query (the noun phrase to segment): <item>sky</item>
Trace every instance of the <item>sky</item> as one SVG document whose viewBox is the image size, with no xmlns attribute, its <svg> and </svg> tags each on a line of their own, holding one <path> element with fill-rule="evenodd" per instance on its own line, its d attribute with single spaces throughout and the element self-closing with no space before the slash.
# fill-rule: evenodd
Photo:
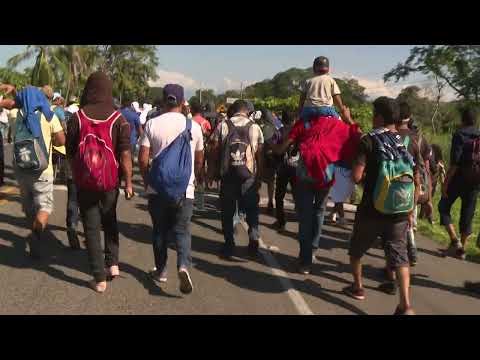
<svg viewBox="0 0 480 360">
<path fill-rule="evenodd" d="M 243 82 L 243 86 L 272 77 L 277 73 L 293 67 L 307 68 L 311 66 L 314 58 L 321 55 L 329 57 L 332 76 L 340 78 L 356 78 L 366 89 L 366 94 L 373 98 L 380 95 L 395 96 L 407 85 L 429 86 L 432 81 L 418 74 L 398 83 L 391 82 L 384 84 L 382 76 L 398 63 L 406 59 L 412 46 L 408 45 L 303 45 L 299 46 L 289 45 L 184 45 L 158 45 L 159 66 L 157 70 L 159 78 L 153 85 L 162 85 L 173 82 L 179 83 L 185 87 L 187 95 L 192 95 L 197 88 L 212 88 L 218 94 L 228 89 L 239 89 Z M 5 66 L 8 58 L 23 50 L 26 45 L 0 45 L 0 66 Z"/>
</svg>

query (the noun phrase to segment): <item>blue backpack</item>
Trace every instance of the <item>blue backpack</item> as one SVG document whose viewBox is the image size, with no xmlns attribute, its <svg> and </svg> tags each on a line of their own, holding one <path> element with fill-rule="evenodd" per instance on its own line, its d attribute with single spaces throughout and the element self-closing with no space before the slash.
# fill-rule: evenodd
<svg viewBox="0 0 480 360">
<path fill-rule="evenodd" d="M 191 131 L 192 121 L 186 118 L 186 129 L 166 148 L 153 160 L 149 175 L 149 184 L 162 198 L 172 206 L 178 208 L 182 206 L 190 179 L 192 170 L 192 159 L 190 143 L 192 139 Z"/>
</svg>

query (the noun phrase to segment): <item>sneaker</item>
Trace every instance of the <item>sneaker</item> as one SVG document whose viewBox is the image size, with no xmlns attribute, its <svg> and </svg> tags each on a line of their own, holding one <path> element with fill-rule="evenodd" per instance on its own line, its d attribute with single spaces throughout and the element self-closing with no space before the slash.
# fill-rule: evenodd
<svg viewBox="0 0 480 360">
<path fill-rule="evenodd" d="M 179 278 L 180 282 L 180 291 L 184 294 L 190 294 L 193 290 L 193 286 L 190 275 L 187 269 L 181 268 L 178 273 Z"/>
<path fill-rule="evenodd" d="M 309 265 L 300 265 L 298 269 L 298 272 L 301 274 L 305 275 L 309 275 L 311 272 L 311 266 Z"/>
<path fill-rule="evenodd" d="M 460 260 L 465 260 L 466 258 L 466 253 L 464 249 L 462 248 L 458 248 L 460 249 L 457 249 L 455 253 L 455 257 L 459 259 Z"/>
<path fill-rule="evenodd" d="M 159 272 L 155 266 L 149 273 L 149 276 L 155 281 L 161 283 L 166 283 L 167 281 L 167 272 L 165 269 L 163 272 Z"/>
<path fill-rule="evenodd" d="M 332 213 L 330 217 L 329 216 L 329 221 L 334 224 L 338 223 L 337 222 L 337 213 Z"/>
<path fill-rule="evenodd" d="M 280 221 L 276 221 L 273 225 L 273 226 L 277 231 L 281 231 L 285 230 L 286 223 L 285 221 L 281 222 Z"/>
<path fill-rule="evenodd" d="M 68 241 L 71 249 L 77 250 L 81 249 L 80 243 L 77 232 L 75 229 L 68 229 L 67 232 Z"/>
<path fill-rule="evenodd" d="M 447 249 L 443 250 L 443 256 L 451 256 L 456 255 L 457 250 L 461 249 L 462 247 L 461 243 L 458 239 L 452 241 Z"/>
<path fill-rule="evenodd" d="M 251 240 L 253 241 L 249 241 L 248 250 L 248 254 L 251 255 L 256 255 L 258 254 L 259 246 L 259 241 L 257 241 Z"/>
<path fill-rule="evenodd" d="M 397 289 L 396 282 L 394 282 L 388 281 L 378 286 L 378 289 L 383 292 L 390 295 L 396 295 L 397 291 Z"/>
<path fill-rule="evenodd" d="M 480 282 L 474 282 L 467 281 L 464 285 L 465 289 L 469 291 L 480 295 Z"/>
<path fill-rule="evenodd" d="M 234 252 L 234 246 L 224 245 L 223 245 L 219 256 L 225 259 L 230 260 L 233 258 Z"/>
<path fill-rule="evenodd" d="M 365 292 L 363 288 L 355 288 L 355 286 L 353 284 L 343 289 L 344 293 L 353 298 L 357 300 L 364 300 L 365 298 Z"/>
<path fill-rule="evenodd" d="M 398 306 L 397 307 L 393 315 L 416 315 L 412 307 L 408 307 L 407 309 L 403 310 Z"/>
</svg>

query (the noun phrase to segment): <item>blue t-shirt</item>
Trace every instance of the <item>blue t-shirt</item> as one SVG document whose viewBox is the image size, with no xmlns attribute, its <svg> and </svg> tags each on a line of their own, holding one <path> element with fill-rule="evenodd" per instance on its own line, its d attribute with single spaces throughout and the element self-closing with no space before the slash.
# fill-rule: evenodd
<svg viewBox="0 0 480 360">
<path fill-rule="evenodd" d="M 61 106 L 55 106 L 53 109 L 53 111 L 57 116 L 61 122 L 65 122 L 65 113 Z"/>
<path fill-rule="evenodd" d="M 134 110 L 127 107 L 120 110 L 123 116 L 128 122 L 130 126 L 130 144 L 134 146 L 137 142 L 137 128 L 141 126 L 139 114 L 134 111 Z"/>
</svg>

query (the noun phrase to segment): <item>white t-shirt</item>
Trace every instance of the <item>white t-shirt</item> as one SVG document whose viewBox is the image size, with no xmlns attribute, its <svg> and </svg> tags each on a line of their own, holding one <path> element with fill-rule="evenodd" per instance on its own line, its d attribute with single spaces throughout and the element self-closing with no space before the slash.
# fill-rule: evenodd
<svg viewBox="0 0 480 360">
<path fill-rule="evenodd" d="M 146 123 L 144 134 L 140 140 L 140 146 L 149 147 L 152 158 L 154 158 L 172 143 L 186 128 L 186 117 L 180 113 L 168 112 L 152 119 Z M 190 199 L 194 199 L 194 194 L 195 188 L 194 183 L 195 179 L 194 168 L 194 155 L 195 151 L 203 151 L 204 147 L 202 131 L 200 126 L 196 122 L 192 121 L 192 127 L 191 131 L 192 137 L 191 145 L 192 163 L 192 169 L 189 183 L 186 194 L 186 197 Z M 151 193 L 155 193 L 155 191 L 149 187 L 148 192 Z"/>
</svg>

